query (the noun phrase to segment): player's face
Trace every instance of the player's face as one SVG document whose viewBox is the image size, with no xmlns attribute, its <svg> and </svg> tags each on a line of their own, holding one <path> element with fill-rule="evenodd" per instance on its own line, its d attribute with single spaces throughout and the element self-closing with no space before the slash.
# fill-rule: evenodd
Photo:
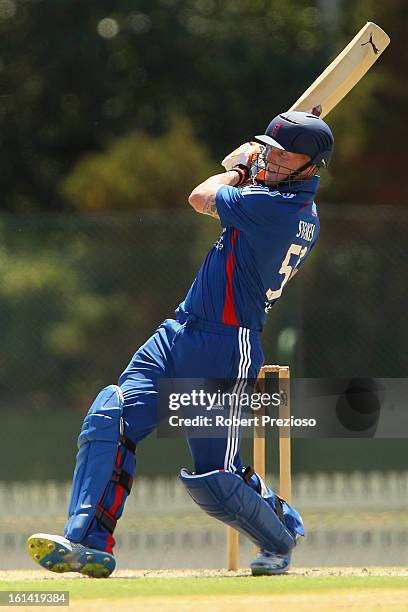
<svg viewBox="0 0 408 612">
<path fill-rule="evenodd" d="M 265 174 L 265 183 L 275 184 L 287 179 L 291 173 L 298 169 L 311 160 L 310 156 L 301 154 L 293 153 L 270 146 L 268 149 L 266 157 L 267 162 L 267 166 Z"/>
</svg>

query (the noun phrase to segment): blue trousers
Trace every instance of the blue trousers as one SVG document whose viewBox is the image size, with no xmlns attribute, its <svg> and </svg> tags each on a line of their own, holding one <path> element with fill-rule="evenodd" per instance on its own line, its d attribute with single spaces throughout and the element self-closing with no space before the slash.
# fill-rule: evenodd
<svg viewBox="0 0 408 612">
<path fill-rule="evenodd" d="M 158 421 L 157 399 L 159 378 L 194 378 L 242 380 L 256 378 L 264 360 L 259 333 L 245 328 L 214 324 L 199 320 L 191 314 L 184 323 L 167 318 L 153 334 L 136 352 L 117 382 L 124 394 L 123 418 L 126 426 L 126 436 L 137 444 L 156 428 Z M 219 469 L 234 471 L 241 469 L 242 464 L 239 454 L 240 438 L 240 427 L 225 427 L 225 434 L 214 438 L 189 437 L 188 441 L 196 474 Z M 111 534 L 100 524 L 94 520 L 84 543 L 94 548 L 111 551 L 115 542 Z M 104 504 L 117 519 L 121 516 L 126 497 L 119 485 L 110 482 L 104 496 Z M 129 472 L 134 466 L 125 464 L 121 466 Z M 128 454 L 123 461 L 132 461 Z"/>
</svg>

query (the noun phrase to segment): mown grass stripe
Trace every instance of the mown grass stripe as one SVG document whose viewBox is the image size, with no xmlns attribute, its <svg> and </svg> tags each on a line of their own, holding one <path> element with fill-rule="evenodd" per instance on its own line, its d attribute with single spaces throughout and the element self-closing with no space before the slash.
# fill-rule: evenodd
<svg viewBox="0 0 408 612">
<path fill-rule="evenodd" d="M 320 577 L 298 576 L 278 576 L 276 577 L 246 577 L 160 578 L 111 578 L 107 580 L 77 579 L 71 580 L 65 579 L 34 581 L 0 581 L 0 590 L 69 590 L 71 599 L 118 598 L 159 596 L 223 595 L 243 595 L 319 593 L 342 590 L 358 591 L 370 589 L 380 591 L 384 589 L 393 590 L 408 589 L 408 577 L 386 576 L 382 577 L 374 576 L 361 577 L 351 576 L 326 576 Z"/>
</svg>

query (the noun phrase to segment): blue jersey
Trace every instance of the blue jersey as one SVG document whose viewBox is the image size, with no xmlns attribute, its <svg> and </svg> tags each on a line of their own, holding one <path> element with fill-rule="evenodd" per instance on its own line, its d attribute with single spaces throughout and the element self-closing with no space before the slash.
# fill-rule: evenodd
<svg viewBox="0 0 408 612">
<path fill-rule="evenodd" d="M 184 301 L 179 306 L 176 312 L 179 317 L 184 313 L 193 314 L 202 319 L 261 331 L 264 325 L 266 313 L 278 300 L 293 271 L 303 265 L 318 237 L 320 226 L 318 214 L 314 198 L 319 182 L 319 176 L 313 179 L 292 185 L 290 191 L 254 184 L 240 188 L 225 186 L 220 187 L 216 195 L 216 205 L 224 232 L 208 254 Z"/>
</svg>

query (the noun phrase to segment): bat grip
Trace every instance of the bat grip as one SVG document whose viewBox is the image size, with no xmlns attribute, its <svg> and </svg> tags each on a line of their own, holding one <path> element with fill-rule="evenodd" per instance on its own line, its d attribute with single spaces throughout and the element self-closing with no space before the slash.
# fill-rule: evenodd
<svg viewBox="0 0 408 612">
<path fill-rule="evenodd" d="M 321 113 L 322 113 L 322 109 L 321 105 L 318 105 L 312 108 L 314 109 L 311 110 L 311 114 L 316 115 L 314 116 L 320 117 Z"/>
</svg>

